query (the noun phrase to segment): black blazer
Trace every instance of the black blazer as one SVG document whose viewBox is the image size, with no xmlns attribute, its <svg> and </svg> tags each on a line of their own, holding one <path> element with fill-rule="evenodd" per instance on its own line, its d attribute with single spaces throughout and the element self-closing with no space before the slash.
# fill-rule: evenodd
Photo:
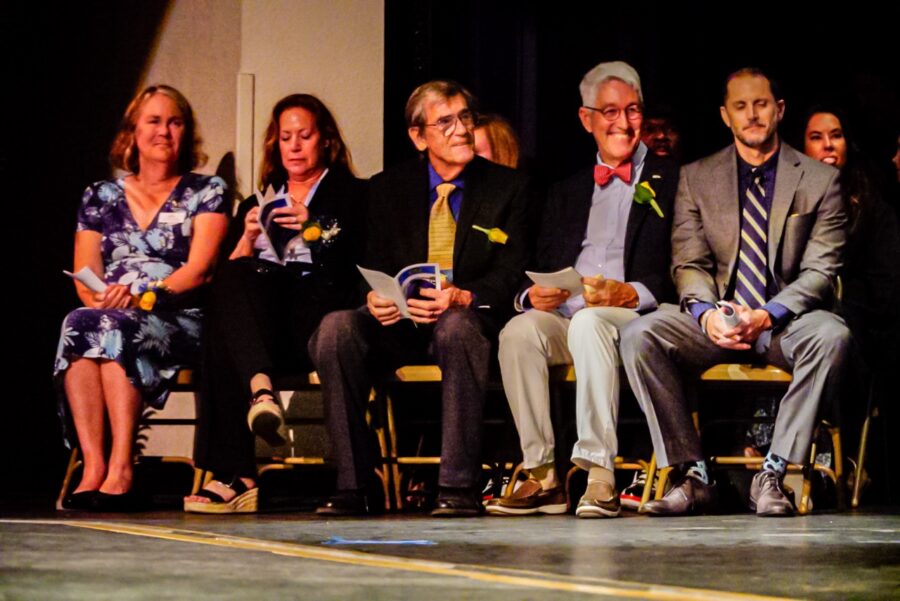
<svg viewBox="0 0 900 601">
<path fill-rule="evenodd" d="M 499 325 L 513 314 L 510 299 L 519 283 L 521 274 L 529 259 L 530 243 L 529 222 L 535 199 L 529 178 L 520 172 L 475 157 L 464 171 L 464 194 L 457 225 L 454 247 L 454 284 L 475 294 L 475 303 Z M 393 275 L 407 265 L 426 261 L 428 253 L 429 196 L 428 161 L 420 157 L 393 167 L 373 177 L 370 181 L 365 252 L 362 265 Z M 473 224 L 489 229 L 497 226 L 509 235 L 506 244 L 491 243 L 484 233 L 472 229 Z"/>
<path fill-rule="evenodd" d="M 321 182 L 308 207 L 311 218 L 336 218 L 340 231 L 333 243 L 326 247 L 318 245 L 312 249 L 313 263 L 310 267 L 310 292 L 328 311 L 356 306 L 360 276 L 356 266 L 359 261 L 363 244 L 363 218 L 365 213 L 366 191 L 366 181 L 355 178 L 348 170 L 341 167 L 332 167 Z M 253 195 L 244 200 L 239 206 L 236 215 L 232 220 L 222 248 L 221 260 L 226 260 L 242 236 L 245 216 L 251 209 L 259 204 L 257 197 Z"/>
<path fill-rule="evenodd" d="M 647 181 L 656 193 L 656 201 L 663 213 L 663 219 L 659 217 L 650 206 L 632 203 L 625 231 L 624 266 L 625 280 L 643 283 L 660 303 L 675 301 L 675 290 L 670 276 L 671 258 L 671 231 L 673 215 L 673 204 L 678 182 L 678 167 L 674 162 L 654 157 L 648 153 L 642 170 L 640 182 Z M 544 209 L 534 266 L 534 271 L 551 272 L 575 265 L 585 239 L 594 186 L 592 166 L 551 187 Z M 532 284 L 527 278 L 521 291 Z"/>
<path fill-rule="evenodd" d="M 896 214 L 889 205 L 876 196 L 871 196 L 861 205 L 859 213 L 852 219 L 849 233 L 844 265 L 840 273 L 843 291 L 839 305 L 840 311 L 869 364 L 894 369 L 897 364 L 900 321 L 896 313 L 900 300 L 900 230 Z"/>
</svg>

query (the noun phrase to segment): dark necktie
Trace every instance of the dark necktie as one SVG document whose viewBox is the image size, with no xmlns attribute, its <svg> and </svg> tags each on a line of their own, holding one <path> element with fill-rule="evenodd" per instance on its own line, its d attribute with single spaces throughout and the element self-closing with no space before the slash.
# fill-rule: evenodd
<svg viewBox="0 0 900 601">
<path fill-rule="evenodd" d="M 735 301 L 753 310 L 760 307 L 766 303 L 767 274 L 767 237 L 768 215 L 765 206 L 765 191 L 761 184 L 761 176 L 756 174 L 744 195 L 742 214 L 741 240 L 739 248 L 737 279 L 734 296 Z"/>
</svg>

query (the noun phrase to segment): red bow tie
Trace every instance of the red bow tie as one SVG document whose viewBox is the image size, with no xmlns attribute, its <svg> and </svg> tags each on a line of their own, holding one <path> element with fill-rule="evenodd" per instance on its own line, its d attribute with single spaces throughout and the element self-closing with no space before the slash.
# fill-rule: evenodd
<svg viewBox="0 0 900 601">
<path fill-rule="evenodd" d="M 596 165 L 594 169 L 594 181 L 601 187 L 606 185 L 614 177 L 619 177 L 625 184 L 630 184 L 632 177 L 632 163 L 629 161 L 619 165 L 614 169 L 604 165 Z"/>
</svg>

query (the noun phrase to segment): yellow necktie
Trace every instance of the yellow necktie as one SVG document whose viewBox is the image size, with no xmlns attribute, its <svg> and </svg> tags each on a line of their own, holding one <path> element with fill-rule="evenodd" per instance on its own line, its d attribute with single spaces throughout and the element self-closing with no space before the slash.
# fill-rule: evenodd
<svg viewBox="0 0 900 601">
<path fill-rule="evenodd" d="M 438 263 L 441 270 L 448 270 L 453 268 L 453 251 L 456 229 L 456 223 L 449 204 L 449 196 L 457 187 L 452 183 L 442 183 L 436 187 L 437 198 L 431 209 L 429 227 L 429 239 L 428 262 Z"/>
</svg>

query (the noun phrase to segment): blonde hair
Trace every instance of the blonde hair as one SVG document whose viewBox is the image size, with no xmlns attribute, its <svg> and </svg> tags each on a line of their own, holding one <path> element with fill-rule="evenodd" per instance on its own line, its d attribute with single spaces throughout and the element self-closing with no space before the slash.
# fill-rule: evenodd
<svg viewBox="0 0 900 601">
<path fill-rule="evenodd" d="M 156 84 L 146 88 L 136 95 L 128 105 L 111 148 L 109 159 L 112 166 L 135 174 L 139 172 L 139 156 L 134 134 L 137 121 L 144 103 L 156 94 L 165 95 L 174 101 L 184 121 L 184 133 L 177 163 L 178 173 L 185 173 L 206 163 L 207 155 L 202 152 L 202 139 L 199 134 L 197 124 L 192 107 L 183 94 L 173 87 L 163 84 Z"/>
</svg>

